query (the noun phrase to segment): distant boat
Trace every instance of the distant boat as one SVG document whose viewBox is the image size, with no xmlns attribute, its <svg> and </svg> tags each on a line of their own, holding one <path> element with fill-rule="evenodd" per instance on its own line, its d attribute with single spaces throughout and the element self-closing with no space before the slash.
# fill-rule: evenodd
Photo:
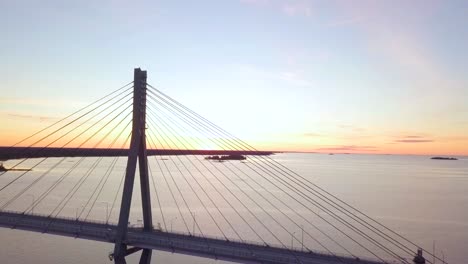
<svg viewBox="0 0 468 264">
<path fill-rule="evenodd" d="M 458 160 L 457 158 L 451 157 L 433 157 L 430 159 L 439 160 Z"/>
<path fill-rule="evenodd" d="M 211 156 L 205 157 L 206 160 L 216 160 L 220 161 L 231 160 L 246 160 L 246 157 L 242 155 L 223 155 L 217 156 L 219 155 L 215 155 Z"/>
</svg>

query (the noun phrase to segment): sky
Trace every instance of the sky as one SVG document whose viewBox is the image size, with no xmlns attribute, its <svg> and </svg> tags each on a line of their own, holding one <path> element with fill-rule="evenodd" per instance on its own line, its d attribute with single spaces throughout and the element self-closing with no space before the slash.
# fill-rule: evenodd
<svg viewBox="0 0 468 264">
<path fill-rule="evenodd" d="M 148 71 L 148 82 L 225 129 L 259 149 L 271 150 L 349 153 L 468 155 L 468 1 L 385 1 L 381 0 L 357 1 L 268 0 L 128 1 L 121 0 L 83 1 L 10 1 L 0 0 L 0 123 L 0 145 L 8 146 L 127 83 L 133 79 L 133 68 L 138 67 Z"/>
</svg>

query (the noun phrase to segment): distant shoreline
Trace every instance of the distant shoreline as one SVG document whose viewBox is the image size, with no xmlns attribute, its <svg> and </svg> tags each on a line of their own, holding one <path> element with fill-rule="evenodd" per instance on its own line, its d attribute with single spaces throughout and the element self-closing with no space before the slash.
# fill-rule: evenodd
<svg viewBox="0 0 468 264">
<path fill-rule="evenodd" d="M 193 155 L 248 155 L 267 156 L 284 153 L 299 154 L 319 154 L 328 155 L 332 153 L 334 155 L 380 155 L 403 156 L 421 156 L 425 157 L 446 156 L 465 159 L 468 155 L 438 154 L 410 154 L 388 153 L 365 153 L 343 152 L 330 152 L 308 151 L 279 151 L 275 150 L 271 151 L 263 151 L 217 150 L 179 150 L 175 149 L 157 150 L 148 149 L 148 156 Z M 25 147 L 0 147 L 0 161 L 5 160 L 23 158 L 57 157 L 76 157 L 80 156 L 80 152 L 88 152 L 85 156 L 93 157 L 96 156 L 108 156 L 112 157 L 119 156 L 128 156 L 128 149 L 91 149 L 87 148 L 78 150 L 75 148 L 47 148 L 43 155 L 35 154 L 37 152 L 41 152 L 42 147 L 28 149 Z"/>
<path fill-rule="evenodd" d="M 308 151 L 273 151 L 273 153 L 290 153 L 295 154 L 293 153 L 300 154 L 319 154 L 328 155 L 331 153 L 335 155 L 380 155 L 401 156 L 417 156 L 428 157 L 441 156 L 445 156 L 459 158 L 468 158 L 468 155 L 464 155 L 444 154 L 412 154 L 390 153 L 364 153 L 342 152 L 328 152 Z"/>
<path fill-rule="evenodd" d="M 101 149 L 79 148 L 81 149 L 73 148 L 45 148 L 37 147 L 39 148 L 16 147 L 0 147 L 0 160 L 5 160 L 27 158 L 59 157 L 99 157 L 103 156 L 110 157 L 123 156 L 128 156 L 129 149 Z M 268 151 L 221 150 L 197 150 L 157 149 L 147 149 L 147 156 L 190 155 L 247 155 L 266 156 L 274 154 L 276 152 Z"/>
</svg>

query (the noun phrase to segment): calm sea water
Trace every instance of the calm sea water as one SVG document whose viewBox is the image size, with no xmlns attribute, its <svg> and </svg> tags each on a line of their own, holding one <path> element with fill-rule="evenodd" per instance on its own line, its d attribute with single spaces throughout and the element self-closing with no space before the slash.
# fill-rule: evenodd
<svg viewBox="0 0 468 264">
<path fill-rule="evenodd" d="M 354 155 L 296 154 L 290 153 L 271 156 L 276 160 L 363 211 L 377 220 L 420 245 L 432 251 L 434 243 L 436 253 L 451 263 L 468 263 L 468 157 L 461 157 L 456 161 L 431 160 L 428 156 L 376 155 Z M 109 244 L 15 230 L 0 229 L 0 263 L 110 263 L 107 256 L 113 247 Z M 220 235 L 210 220 L 210 216 L 204 210 L 204 204 L 216 219 L 221 216 L 191 177 L 186 181 L 176 170 L 182 160 L 158 157 L 158 161 L 150 159 L 152 169 L 162 205 L 165 222 L 161 217 L 159 208 L 153 199 L 153 213 L 154 223 L 168 229 L 185 232 L 189 229 L 199 230 L 193 223 L 188 210 L 183 208 L 181 217 L 171 196 L 158 165 L 166 172 L 171 171 L 182 192 L 186 196 L 197 223 L 204 232 L 215 237 Z M 110 209 L 125 166 L 124 158 L 117 160 L 117 165 L 89 214 L 88 219 L 103 220 L 109 213 L 111 222 L 116 222 L 118 212 Z M 203 166 L 197 170 L 187 161 L 183 162 L 221 209 L 237 227 L 245 228 L 240 234 L 250 240 L 256 240 L 216 190 L 222 187 L 220 183 L 208 184 L 212 180 L 216 180 L 213 174 L 204 179 L 199 172 L 206 172 Z M 64 200 L 70 190 L 96 161 L 96 158 L 87 158 L 78 171 L 73 173 L 41 203 L 33 209 L 35 213 L 49 213 Z M 88 213 L 87 198 L 90 197 L 105 171 L 101 170 L 91 174 L 76 194 L 60 213 L 61 217 L 75 217 L 81 214 L 82 220 Z M 74 158 L 61 163 L 53 172 L 7 208 L 13 210 L 25 210 L 37 197 L 80 159 Z M 23 179 L 0 194 L 2 203 L 27 185 L 30 180 L 43 174 L 50 165 L 57 163 L 59 159 L 50 159 Z M 155 251 L 152 263 L 225 263 L 220 261 L 191 257 Z M 267 225 L 275 225 L 266 217 L 264 209 L 280 219 L 280 215 L 265 204 L 260 204 L 260 209 L 256 204 L 243 200 L 249 209 L 260 215 Z M 225 164 L 202 161 L 220 171 L 224 171 L 233 181 L 224 181 L 232 190 L 237 183 L 244 188 L 246 179 L 234 180 Z M 130 224 L 139 225 L 141 213 L 138 191 L 134 196 Z M 305 210 L 297 207 L 298 211 L 322 227 L 318 219 Z M 0 179 L 1 185 L 16 176 L 18 172 L 9 172 Z M 291 243 L 291 236 L 276 229 L 285 243 Z M 229 237 L 236 237 L 226 224 L 221 224 Z M 112 162 L 111 158 L 102 160 L 101 166 L 106 169 Z M 291 224 L 288 228 L 297 237 L 301 231 Z M 316 249 L 312 240 L 306 238 L 304 244 Z M 248 210 L 237 204 L 242 214 L 248 216 Z M 128 263 L 137 263 L 138 256 L 131 256 Z M 287 199 L 287 195 L 272 189 L 282 199 Z M 322 225 L 326 231 L 339 238 L 338 234 Z M 204 202 L 198 202 L 191 186 Z M 5 166 L 13 165 L 15 161 L 8 161 Z M 187 221 L 186 227 L 181 218 Z M 246 188 L 247 193 L 255 195 Z M 179 203 L 182 207 L 183 201 L 179 199 Z M 167 178 L 172 187 L 171 180 Z"/>
</svg>

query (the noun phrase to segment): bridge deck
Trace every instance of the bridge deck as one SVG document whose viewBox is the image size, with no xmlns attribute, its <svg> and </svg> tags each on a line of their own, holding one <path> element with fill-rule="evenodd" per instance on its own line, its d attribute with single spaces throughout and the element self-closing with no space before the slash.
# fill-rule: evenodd
<svg viewBox="0 0 468 264">
<path fill-rule="evenodd" d="M 129 228 L 125 243 L 130 246 L 197 256 L 232 261 L 240 263 L 276 263 L 333 264 L 351 263 L 349 264 L 374 264 L 381 263 L 373 261 L 340 256 L 340 257 L 313 252 L 307 252 L 251 243 L 243 243 L 235 241 L 230 241 L 214 238 L 206 238 L 179 233 L 169 233 L 157 230 L 150 232 L 146 232 L 139 228 Z M 49 218 L 45 216 L 35 215 L 25 215 L 13 212 L 0 212 L 0 227 L 13 228 L 18 229 L 59 235 L 105 242 L 114 243 L 116 232 L 116 226 L 112 224 L 78 221 L 74 219 L 54 218 Z"/>
</svg>

